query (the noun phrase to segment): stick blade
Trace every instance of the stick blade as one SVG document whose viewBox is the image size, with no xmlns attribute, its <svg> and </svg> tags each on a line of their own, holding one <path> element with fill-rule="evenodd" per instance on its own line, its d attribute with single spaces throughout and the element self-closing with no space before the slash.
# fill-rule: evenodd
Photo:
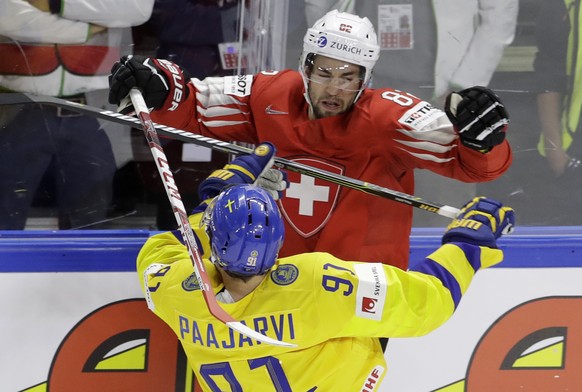
<svg viewBox="0 0 582 392">
<path fill-rule="evenodd" d="M 246 336 L 261 342 L 277 346 L 283 347 L 294 348 L 298 346 L 295 344 L 285 342 L 274 339 L 259 333 L 259 332 L 253 330 L 240 322 L 236 321 L 230 321 L 225 324 L 232 329 Z"/>
</svg>

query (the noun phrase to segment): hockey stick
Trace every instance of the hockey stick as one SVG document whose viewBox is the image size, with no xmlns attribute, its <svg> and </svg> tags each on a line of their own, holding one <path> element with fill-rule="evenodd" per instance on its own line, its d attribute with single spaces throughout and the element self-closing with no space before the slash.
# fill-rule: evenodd
<svg viewBox="0 0 582 392">
<path fill-rule="evenodd" d="M 179 192 L 174 180 L 173 175 L 168 165 L 168 161 L 161 145 L 154 125 L 152 121 L 147 107 L 140 91 L 134 88 L 130 92 L 130 97 L 140 121 L 162 181 L 192 262 L 197 279 L 200 286 L 206 303 L 211 314 L 231 328 L 244 335 L 259 341 L 277 346 L 290 347 L 296 347 L 296 345 L 276 340 L 255 331 L 233 318 L 220 307 L 215 296 L 199 252 L 189 220 Z"/>
<path fill-rule="evenodd" d="M 388 199 L 443 216 L 454 219 L 460 210 L 451 206 L 434 203 L 421 198 L 363 181 L 344 176 L 282 158 L 276 157 L 274 162 L 277 167 L 327 181 L 349 188 Z M 0 94 L 0 105 L 7 104 L 18 104 L 37 103 L 60 107 L 87 115 L 129 126 L 144 129 L 139 120 L 133 117 L 114 112 L 80 104 L 53 97 L 22 93 Z M 224 152 L 238 155 L 252 153 L 251 149 L 231 143 L 221 141 L 164 125 L 154 124 L 154 129 L 161 135 L 185 142 L 194 144 Z"/>
</svg>

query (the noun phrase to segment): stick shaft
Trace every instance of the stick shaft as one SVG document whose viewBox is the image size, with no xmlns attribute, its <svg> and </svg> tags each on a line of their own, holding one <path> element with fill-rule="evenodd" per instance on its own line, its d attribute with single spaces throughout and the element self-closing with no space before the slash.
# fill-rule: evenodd
<svg viewBox="0 0 582 392">
<path fill-rule="evenodd" d="M 391 200 L 443 216 L 454 219 L 459 211 L 456 207 L 435 203 L 424 199 L 367 182 L 340 175 L 282 158 L 276 157 L 274 162 L 277 167 L 327 181 L 352 189 Z M 129 126 L 144 129 L 139 119 L 114 112 L 80 104 L 53 97 L 21 93 L 8 93 L 0 95 L 0 104 L 15 104 L 38 103 L 61 107 L 84 114 Z M 249 148 L 199 135 L 186 131 L 163 125 L 152 123 L 155 131 L 161 135 L 185 142 L 194 144 L 224 152 L 238 155 L 243 154 L 249 154 L 253 151 Z"/>
</svg>

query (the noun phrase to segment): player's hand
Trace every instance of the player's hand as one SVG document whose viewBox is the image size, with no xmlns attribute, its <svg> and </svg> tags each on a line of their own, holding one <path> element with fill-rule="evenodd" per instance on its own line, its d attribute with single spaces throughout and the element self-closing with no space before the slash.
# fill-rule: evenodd
<svg viewBox="0 0 582 392">
<path fill-rule="evenodd" d="M 503 206 L 500 202 L 493 199 L 482 197 L 476 197 L 464 206 L 457 217 L 447 228 L 442 240 L 443 244 L 451 242 L 456 242 L 469 243 L 475 245 L 493 248 L 497 248 L 496 241 L 501 235 L 510 233 L 513 229 L 515 224 L 515 214 L 512 208 Z"/>
<path fill-rule="evenodd" d="M 264 189 L 272 196 L 274 200 L 278 200 L 283 197 L 283 193 L 285 189 L 289 187 L 289 183 L 287 179 L 287 173 L 277 169 L 269 168 L 262 173 L 254 184 Z"/>
<path fill-rule="evenodd" d="M 445 104 L 445 112 L 458 134 L 463 145 L 482 152 L 487 152 L 497 145 L 503 142 L 509 121 L 509 116 L 505 107 L 498 96 L 491 90 L 487 88 L 479 86 L 475 86 L 458 92 L 454 92 L 448 95 Z"/>
<path fill-rule="evenodd" d="M 270 193 L 275 200 L 279 199 L 288 185 L 285 174 L 278 170 L 271 168 L 275 157 L 276 149 L 271 143 L 265 142 L 256 147 L 252 154 L 242 156 L 238 157 L 226 165 L 221 169 L 215 171 L 199 185 L 198 191 L 201 200 L 205 200 L 216 196 L 226 187 L 232 184 L 254 184 L 263 188 Z"/>
<path fill-rule="evenodd" d="M 173 111 L 187 96 L 188 91 L 185 86 L 189 78 L 179 66 L 167 60 L 149 58 L 142 56 L 130 56 L 123 57 L 113 65 L 109 79 L 110 90 L 108 99 L 110 103 L 120 105 L 122 100 L 127 97 L 131 88 L 135 87 L 140 88 L 147 106 L 156 109 L 164 108 Z"/>
</svg>

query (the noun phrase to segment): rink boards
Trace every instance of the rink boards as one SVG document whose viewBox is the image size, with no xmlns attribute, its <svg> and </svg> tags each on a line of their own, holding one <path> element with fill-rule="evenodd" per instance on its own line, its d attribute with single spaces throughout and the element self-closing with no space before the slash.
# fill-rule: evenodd
<svg viewBox="0 0 582 392">
<path fill-rule="evenodd" d="M 145 307 L 134 271 L 135 257 L 150 231 L 22 232 L 0 232 L 0 296 L 2 303 L 0 344 L 3 354 L 0 358 L 0 383 L 2 391 L 26 391 L 35 392 L 71 390 L 72 385 L 83 386 L 82 391 L 192 391 L 192 377 L 175 338 Z M 582 375 L 578 370 L 582 356 L 582 228 L 518 228 L 514 234 L 499 241 L 507 256 L 501 267 L 480 271 L 452 320 L 426 337 L 406 339 L 390 339 L 387 355 L 389 367 L 387 376 L 379 391 L 440 392 L 522 390 L 550 391 L 575 389 L 582 385 Z M 441 229 L 415 229 L 412 238 L 411 261 L 422 259 L 440 244 Z"/>
</svg>

